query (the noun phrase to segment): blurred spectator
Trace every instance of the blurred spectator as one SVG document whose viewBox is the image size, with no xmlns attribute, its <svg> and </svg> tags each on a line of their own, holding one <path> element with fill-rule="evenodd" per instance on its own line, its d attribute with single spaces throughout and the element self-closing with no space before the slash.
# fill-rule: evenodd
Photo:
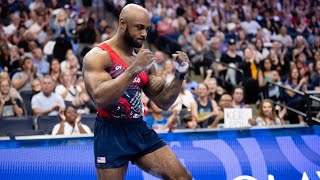
<svg viewBox="0 0 320 180">
<path fill-rule="evenodd" d="M 54 34 L 53 35 L 54 40 L 55 38 L 56 43 L 53 52 L 54 57 L 58 58 L 60 62 L 64 59 L 66 52 L 68 49 L 72 49 L 71 40 L 73 36 L 73 32 L 75 29 L 75 25 L 76 27 L 74 20 L 69 18 L 68 15 L 65 10 L 61 9 L 60 9 L 57 14 L 54 14 L 51 18 L 50 23 L 50 27 Z"/>
<path fill-rule="evenodd" d="M 297 91 L 305 92 L 306 89 L 307 79 L 306 77 L 301 78 L 299 75 L 298 69 L 297 68 L 293 68 L 295 69 L 292 69 L 288 78 L 286 82 L 285 83 L 285 87 Z M 304 97 L 294 92 L 289 90 L 285 90 L 285 94 L 284 92 L 285 97 L 285 101 L 288 106 L 296 109 L 302 112 L 306 111 L 305 110 L 305 108 Z M 297 123 L 296 118 L 292 117 L 297 115 L 293 114 L 290 111 L 288 112 L 290 123 Z M 304 120 L 303 116 L 299 115 L 298 116 L 298 123 L 304 124 Z"/>
<path fill-rule="evenodd" d="M 219 113 L 215 118 L 212 124 L 209 125 L 208 128 L 215 128 L 219 126 L 217 125 L 224 122 L 224 109 L 227 108 L 233 108 L 232 103 L 233 100 L 231 95 L 227 93 L 226 93 L 222 95 L 219 101 L 219 105 L 220 109 Z"/>
<path fill-rule="evenodd" d="M 282 93 L 281 94 L 282 89 L 281 91 L 280 87 L 273 85 L 269 85 L 271 86 L 266 87 L 267 92 L 264 93 L 267 93 L 265 97 L 272 100 L 276 102 L 282 101 L 283 99 L 283 97 L 281 97 Z M 273 70 L 272 73 L 272 82 L 278 85 L 282 85 L 282 83 L 279 73 L 277 71 Z"/>
<path fill-rule="evenodd" d="M 9 69 L 11 70 L 10 54 L 8 45 L 6 43 L 2 43 L 1 45 L 0 43 L 0 66 L 2 69 L 6 69 L 5 68 L 9 70 Z"/>
<path fill-rule="evenodd" d="M 240 30 L 238 33 L 236 43 L 236 50 L 242 52 L 248 47 L 249 43 L 247 36 L 243 30 Z"/>
<path fill-rule="evenodd" d="M 218 102 L 221 96 L 224 92 L 224 89 L 220 86 L 218 85 L 217 81 L 214 77 L 210 77 L 212 76 L 213 70 L 209 69 L 208 71 L 207 69 L 207 74 L 205 79 L 204 82 L 208 86 L 209 90 L 209 94 L 210 98 Z"/>
<path fill-rule="evenodd" d="M 163 71 L 165 67 L 165 57 L 163 52 L 161 51 L 155 51 L 154 53 L 155 63 L 154 61 L 154 66 L 157 72 Z"/>
<path fill-rule="evenodd" d="M 53 37 L 56 39 L 57 38 L 62 38 L 67 41 L 71 41 L 70 40 L 72 37 L 72 32 L 75 28 L 75 24 L 74 20 L 69 18 L 68 15 L 65 10 L 61 9 L 55 14 L 51 17 L 50 26 L 52 30 L 54 33 Z"/>
<path fill-rule="evenodd" d="M 293 58 L 298 57 L 296 56 L 303 52 L 308 58 L 312 57 L 312 54 L 310 50 L 309 51 L 309 46 L 307 42 L 303 36 L 299 35 L 300 36 L 297 36 L 294 42 L 294 48 L 292 52 L 292 56 Z"/>
<path fill-rule="evenodd" d="M 260 110 L 259 115 L 260 116 L 255 119 L 249 119 L 249 123 L 254 126 L 262 126 L 279 125 L 283 125 L 284 123 L 282 117 L 279 118 L 276 112 L 275 107 L 273 103 L 270 99 L 266 99 L 264 100 L 263 100 L 260 106 Z"/>
<path fill-rule="evenodd" d="M 186 84 L 184 88 L 184 89 L 189 91 L 195 96 L 196 96 L 198 88 L 198 82 L 197 82 L 190 77 L 190 75 L 189 75 L 186 80 Z"/>
<path fill-rule="evenodd" d="M 233 103 L 232 103 L 234 108 L 247 108 L 247 106 L 244 102 L 244 97 L 245 95 L 243 87 L 237 86 L 239 87 L 236 87 L 233 91 L 233 95 L 232 93 L 233 99 Z"/>
<path fill-rule="evenodd" d="M 317 60 L 315 63 L 314 68 L 311 75 L 310 82 L 311 80 L 310 89 L 320 91 L 320 60 Z M 316 55 L 320 57 L 320 51 L 315 52 L 319 55 Z"/>
<path fill-rule="evenodd" d="M 49 75 L 53 78 L 56 85 L 61 83 L 59 79 L 61 72 L 60 64 L 58 59 L 55 58 L 51 60 L 50 65 Z"/>
<path fill-rule="evenodd" d="M 293 42 L 291 36 L 287 34 L 287 30 L 285 26 L 281 26 L 279 34 L 273 37 L 274 40 L 280 41 L 283 45 L 287 47 L 291 47 L 293 44 Z"/>
<path fill-rule="evenodd" d="M 224 53 L 222 55 L 220 59 L 221 62 L 225 64 L 219 64 L 219 66 L 217 68 L 219 74 L 225 74 L 225 79 L 226 81 L 230 81 L 233 85 L 236 85 L 237 84 L 236 77 L 236 70 L 232 68 L 235 68 L 239 65 L 237 64 L 243 61 L 239 55 L 237 55 L 236 48 L 236 44 L 235 46 L 236 41 L 234 39 L 230 39 L 228 42 L 228 50 Z M 229 68 L 230 66 L 231 68 Z"/>
<path fill-rule="evenodd" d="M 33 51 L 33 65 L 37 68 L 37 72 L 41 73 L 41 74 L 45 75 L 49 74 L 50 65 L 49 64 L 45 59 L 41 48 L 35 48 Z"/>
<path fill-rule="evenodd" d="M 54 81 L 51 76 L 47 75 L 43 78 L 42 85 L 42 91 L 34 96 L 32 98 L 31 102 L 33 113 L 36 116 L 43 116 L 47 115 L 52 116 L 58 115 L 58 112 L 65 109 L 65 104 L 62 98 L 58 95 L 53 92 L 54 88 Z"/>
<path fill-rule="evenodd" d="M 16 13 L 17 12 L 22 19 L 26 19 L 28 16 L 29 9 L 27 5 L 26 4 L 25 0 L 18 0 L 15 2 L 14 3 L 11 8 L 11 12 L 14 13 Z"/>
<path fill-rule="evenodd" d="M 31 58 L 27 57 L 26 56 L 23 60 L 22 65 L 22 71 L 20 72 L 15 73 L 12 78 L 12 86 L 20 92 L 23 91 L 27 91 L 31 92 L 32 90 L 31 84 L 32 80 L 38 78 L 42 79 L 43 76 L 39 73 L 37 73 L 37 69 L 33 66 Z"/>
<path fill-rule="evenodd" d="M 270 53 L 268 49 L 265 47 L 263 42 L 262 39 L 256 39 L 255 42 L 256 53 L 256 57 L 261 61 L 269 56 L 269 52 Z"/>
<path fill-rule="evenodd" d="M 197 118 L 191 114 L 187 114 L 183 116 L 182 120 L 185 128 L 189 129 L 193 129 L 200 128 L 200 127 L 197 122 Z"/>
<path fill-rule="evenodd" d="M 144 119 L 148 125 L 152 128 L 157 131 L 168 131 L 171 129 L 175 122 L 177 118 L 176 111 L 173 111 L 172 115 L 171 115 L 168 117 L 164 117 L 163 114 L 163 110 L 158 107 L 157 106 L 154 102 L 150 101 L 147 104 L 149 112 L 151 112 L 151 115 L 148 116 Z"/>
<path fill-rule="evenodd" d="M 318 52 L 316 51 L 320 51 L 320 36 L 317 36 L 314 41 L 313 44 L 312 49 L 313 53 Z"/>
<path fill-rule="evenodd" d="M 12 82 L 9 89 L 9 92 L 10 96 L 14 96 L 19 98 L 21 101 L 22 99 L 19 93 L 12 85 Z M 7 71 L 4 71 L 0 73 L 0 82 L 3 81 L 7 80 L 10 81 L 10 77 Z M 0 91 L 0 95 L 1 97 L 1 93 Z"/>
<path fill-rule="evenodd" d="M 19 69 L 20 65 L 22 62 L 21 57 L 19 52 L 19 48 L 17 46 L 13 45 L 10 50 L 11 51 L 10 54 L 10 61 L 9 72 L 11 72 L 15 71 Z"/>
<path fill-rule="evenodd" d="M 25 23 L 27 28 L 25 31 L 23 35 L 25 36 L 26 40 L 30 40 L 37 41 L 40 45 L 45 44 L 48 39 L 49 39 L 48 34 L 47 27 L 49 24 L 49 18 L 46 13 L 46 10 L 44 9 L 38 9 L 35 11 L 31 11 L 30 14 L 33 12 L 34 12 L 34 17 L 33 17 L 31 22 L 27 22 L 30 24 Z"/>
<path fill-rule="evenodd" d="M 264 59 L 261 63 L 261 68 L 258 73 L 258 77 L 259 85 L 261 88 L 264 88 L 268 82 L 272 82 L 273 78 L 273 73 L 271 69 L 272 68 L 271 61 L 269 58 Z"/>
<path fill-rule="evenodd" d="M 258 31 L 261 27 L 257 21 L 252 19 L 252 17 L 251 13 L 247 13 L 245 17 L 246 19 L 247 20 L 240 23 L 241 24 L 241 28 L 244 30 L 247 35 L 253 35 L 257 34 Z"/>
<path fill-rule="evenodd" d="M 193 114 L 196 110 L 196 109 L 194 105 L 195 100 L 191 91 L 185 89 L 186 84 L 186 80 L 184 80 L 182 86 L 181 85 L 181 90 L 175 102 L 171 107 L 171 111 L 178 111 L 176 112 L 185 111 L 191 111 Z"/>
<path fill-rule="evenodd" d="M 77 33 L 79 42 L 78 45 L 78 49 L 77 56 L 80 57 L 84 57 L 88 50 L 89 49 L 91 49 L 93 44 L 100 41 L 99 38 L 100 38 L 99 33 L 95 27 L 95 24 L 94 19 L 89 18 L 85 26 L 80 29 L 79 29 Z M 87 49 L 85 49 L 86 47 Z M 83 52 L 84 51 L 86 52 Z"/>
<path fill-rule="evenodd" d="M 72 76 L 70 71 L 64 71 L 61 73 L 60 80 L 61 84 L 57 85 L 55 89 L 55 93 L 61 96 L 67 105 L 71 105 L 77 108 L 78 109 L 89 101 L 89 97 L 87 96 L 83 96 L 81 87 L 72 82 Z M 86 114 L 90 113 L 89 112 L 89 109 L 88 108 Z"/>
<path fill-rule="evenodd" d="M 242 81 L 243 78 L 247 79 L 258 79 L 258 73 L 259 69 L 258 65 L 259 61 L 258 60 L 254 54 L 254 53 L 250 48 L 246 48 L 244 52 L 244 61 L 239 63 L 239 67 L 243 72 L 244 77 L 242 77 L 242 79 L 239 80 Z"/>
<path fill-rule="evenodd" d="M 34 0 L 34 2 L 30 3 L 29 8 L 31 10 L 35 10 L 43 8 L 45 8 L 45 4 L 44 4 L 43 0 Z"/>
<path fill-rule="evenodd" d="M 165 61 L 165 65 L 163 70 L 164 71 L 160 72 L 160 74 L 165 81 L 166 84 L 170 84 L 174 78 L 174 71 L 173 62 L 169 59 Z"/>
<path fill-rule="evenodd" d="M 198 90 L 198 97 L 199 98 L 195 99 L 194 105 L 196 110 L 197 110 L 194 115 L 197 119 L 197 121 L 200 126 L 200 127 L 205 128 L 213 122 L 216 115 L 218 115 L 219 111 L 219 108 L 215 100 L 211 99 L 209 96 L 209 89 L 207 85 L 203 83 L 199 83 Z"/>
<path fill-rule="evenodd" d="M 78 72 L 80 68 L 80 67 L 77 57 L 73 54 L 69 54 L 71 55 L 66 56 L 66 61 L 65 59 L 62 63 L 61 61 L 60 67 L 62 72 L 65 71 L 69 71 L 73 74 L 71 75 L 76 75 Z"/>
<path fill-rule="evenodd" d="M 10 19 L 10 24 L 6 26 L 3 26 L 2 29 L 3 29 L 6 36 L 10 36 L 11 35 L 19 28 L 21 18 L 20 17 L 18 13 L 12 13 L 12 15 L 11 13 L 9 17 Z"/>
<path fill-rule="evenodd" d="M 199 74 L 205 74 L 203 73 L 207 70 L 205 69 L 204 68 L 204 72 L 201 73 L 200 68 L 201 67 L 209 67 L 212 63 L 209 58 L 208 60 L 207 58 L 208 62 L 205 62 L 204 60 L 204 56 L 207 52 L 209 48 L 207 44 L 206 40 L 203 34 L 199 31 L 195 33 L 195 37 L 193 41 L 191 41 L 191 46 L 192 48 L 190 52 L 189 53 L 190 57 L 190 61 L 191 61 L 195 68 L 195 73 L 201 75 Z"/>
<path fill-rule="evenodd" d="M 270 58 L 272 65 L 272 70 L 277 70 L 282 78 L 286 78 L 288 75 L 290 70 L 289 61 L 288 61 L 283 57 L 279 57 L 281 56 L 277 54 L 276 50 L 272 49 L 270 51 L 269 59 Z"/>
<path fill-rule="evenodd" d="M 0 100 L 0 115 L 1 117 L 14 116 L 20 116 L 24 115 L 24 106 L 21 100 L 21 98 L 20 100 L 16 94 L 14 94 L 10 93 L 10 89 L 11 85 L 10 81 L 8 79 L 4 79 L 0 81 L 0 93 L 1 91 Z"/>
<path fill-rule="evenodd" d="M 217 68 L 218 64 L 213 62 L 219 62 L 221 57 L 222 53 L 220 49 L 220 40 L 218 38 L 214 37 L 213 37 L 210 42 L 210 46 L 208 51 L 204 56 L 204 61 L 213 63 L 211 65 L 211 66 L 214 70 L 216 78 L 218 75 L 218 74 Z"/>
<path fill-rule="evenodd" d="M 81 123 L 81 114 L 77 113 L 76 109 L 74 107 L 70 106 L 68 106 L 65 110 L 61 110 L 60 109 L 59 114 L 61 121 L 59 124 L 55 125 L 52 131 L 52 135 L 73 135 L 88 134 L 92 134 L 91 130 L 90 129 L 87 125 Z"/>
<path fill-rule="evenodd" d="M 33 79 L 31 83 L 32 89 L 32 94 L 33 96 L 41 92 L 42 90 L 42 83 L 40 79 Z"/>
</svg>

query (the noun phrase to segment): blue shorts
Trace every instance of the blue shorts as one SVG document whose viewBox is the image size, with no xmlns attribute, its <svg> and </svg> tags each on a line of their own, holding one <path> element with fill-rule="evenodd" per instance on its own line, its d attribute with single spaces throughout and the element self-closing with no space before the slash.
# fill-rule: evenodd
<svg viewBox="0 0 320 180">
<path fill-rule="evenodd" d="M 129 161 L 134 162 L 138 158 L 154 151 L 166 145 L 166 143 L 158 136 L 156 132 L 145 123 L 142 119 L 137 120 L 126 120 L 126 121 L 118 119 L 114 120 L 97 117 L 96 119 L 94 133 L 94 148 L 95 162 L 96 168 L 117 168 L 122 166 L 128 163 Z"/>
</svg>

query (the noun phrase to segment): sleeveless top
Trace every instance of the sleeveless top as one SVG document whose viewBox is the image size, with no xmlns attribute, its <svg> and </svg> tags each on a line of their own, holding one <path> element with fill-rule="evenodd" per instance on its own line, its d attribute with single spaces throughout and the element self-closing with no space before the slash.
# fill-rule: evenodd
<svg viewBox="0 0 320 180">
<path fill-rule="evenodd" d="M 196 98 L 196 102 L 198 106 L 198 114 L 199 118 L 203 117 L 209 114 L 213 111 L 213 107 L 212 102 L 210 98 L 208 98 L 208 101 L 206 105 L 205 106 L 201 105 L 200 101 L 197 99 Z M 207 128 L 207 126 L 211 124 L 214 120 L 214 117 L 210 117 L 209 119 L 200 123 L 199 124 L 201 128 Z"/>
<path fill-rule="evenodd" d="M 135 77 L 131 84 L 125 91 L 123 94 L 115 104 L 107 106 L 103 108 L 98 108 L 97 113 L 98 117 L 109 119 L 119 119 L 124 120 L 137 119 L 141 119 L 143 116 L 143 105 L 141 99 L 141 89 L 148 81 L 148 77 L 147 73 L 143 71 Z M 111 59 L 111 66 L 104 71 L 109 73 L 113 80 L 114 79 L 121 75 L 129 66 L 122 60 L 118 54 L 111 49 L 111 47 L 104 43 L 102 43 L 96 47 L 98 47 L 108 52 Z M 113 87 L 116 88 L 118 87 Z M 109 92 L 104 92 L 107 93 Z"/>
</svg>

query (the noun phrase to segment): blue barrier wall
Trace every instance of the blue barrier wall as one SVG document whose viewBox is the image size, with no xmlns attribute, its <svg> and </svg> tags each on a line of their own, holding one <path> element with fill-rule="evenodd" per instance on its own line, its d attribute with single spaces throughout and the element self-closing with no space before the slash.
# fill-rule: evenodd
<svg viewBox="0 0 320 180">
<path fill-rule="evenodd" d="M 177 155 L 180 160 L 190 171 L 193 175 L 194 179 L 200 180 L 205 179 L 237 179 L 255 179 L 262 180 L 266 179 L 283 180 L 299 180 L 304 179 L 316 180 L 320 179 L 320 127 L 268 129 L 242 130 L 213 131 L 207 132 L 170 133 L 160 134 Z M 73 138 L 30 140 L 0 141 L 0 179 L 78 179 L 96 179 L 93 158 L 93 137 L 87 138 Z M 142 171 L 130 163 L 126 179 L 156 179 Z"/>
</svg>

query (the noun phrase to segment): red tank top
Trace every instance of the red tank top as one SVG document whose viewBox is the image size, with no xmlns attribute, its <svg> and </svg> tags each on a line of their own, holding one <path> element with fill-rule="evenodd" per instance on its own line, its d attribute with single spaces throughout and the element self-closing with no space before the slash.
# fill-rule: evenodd
<svg viewBox="0 0 320 180">
<path fill-rule="evenodd" d="M 141 99 L 141 89 L 148 81 L 148 76 L 146 72 L 142 72 L 136 76 L 128 88 L 115 104 L 102 108 L 98 108 L 98 113 L 97 113 L 99 117 L 114 119 L 119 119 L 126 120 L 139 118 L 143 118 L 143 107 Z M 111 67 L 105 70 L 111 75 L 111 77 L 114 79 L 121 75 L 129 66 L 121 59 L 117 53 L 112 50 L 110 46 L 105 43 L 101 43 L 98 47 L 108 52 L 111 59 Z M 118 87 L 113 87 L 116 88 Z"/>
</svg>

